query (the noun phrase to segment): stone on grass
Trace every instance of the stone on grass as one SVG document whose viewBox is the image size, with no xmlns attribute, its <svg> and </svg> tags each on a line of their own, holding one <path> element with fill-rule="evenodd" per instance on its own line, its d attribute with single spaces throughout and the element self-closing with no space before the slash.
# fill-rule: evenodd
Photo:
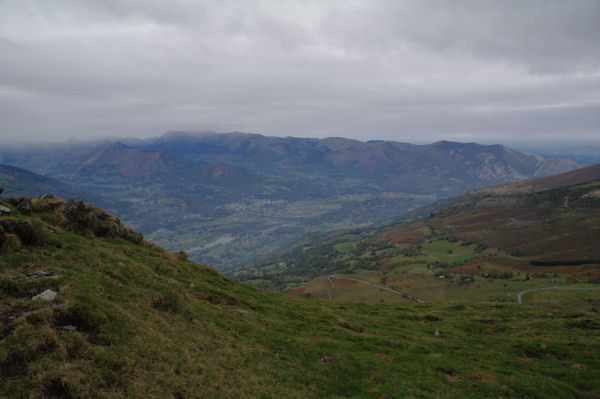
<svg viewBox="0 0 600 399">
<path fill-rule="evenodd" d="M 77 327 L 72 325 L 66 325 L 64 326 L 59 326 L 55 328 L 68 331 L 76 331 L 77 329 Z"/>
<path fill-rule="evenodd" d="M 51 301 L 55 300 L 57 296 L 57 292 L 54 291 L 50 289 L 48 289 L 33 297 L 32 300 L 39 301 L 37 300 L 47 301 Z"/>
</svg>

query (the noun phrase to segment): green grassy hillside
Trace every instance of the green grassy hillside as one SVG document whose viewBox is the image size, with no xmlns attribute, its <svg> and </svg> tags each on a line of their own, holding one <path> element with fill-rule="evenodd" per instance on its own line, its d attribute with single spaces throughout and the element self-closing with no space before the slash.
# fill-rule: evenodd
<svg viewBox="0 0 600 399">
<path fill-rule="evenodd" d="M 600 351 L 598 303 L 586 309 L 560 310 L 512 304 L 419 304 L 337 305 L 329 302 L 286 297 L 230 281 L 208 267 L 189 262 L 183 253 L 173 254 L 142 240 L 141 235 L 123 227 L 118 219 L 88 205 L 46 197 L 16 209 L 24 199 L 0 202 L 12 211 L 0 214 L 0 371 L 0 397 L 15 398 L 285 398 L 358 397 L 366 398 L 523 397 L 598 397 L 600 393 L 600 361 L 596 355 Z M 49 289 L 58 295 L 49 301 L 31 299 Z"/>
</svg>

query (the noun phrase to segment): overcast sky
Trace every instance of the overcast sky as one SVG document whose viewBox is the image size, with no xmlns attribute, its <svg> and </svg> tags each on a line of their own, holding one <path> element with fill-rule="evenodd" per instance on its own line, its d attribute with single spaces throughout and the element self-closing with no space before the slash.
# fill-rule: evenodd
<svg viewBox="0 0 600 399">
<path fill-rule="evenodd" d="M 442 139 L 488 143 L 540 142 L 545 141 L 600 142 L 600 0 L 536 1 L 388 1 L 366 0 L 314 1 L 72 0 L 0 0 L 0 140 L 49 141 L 117 136 L 150 137 L 172 130 L 204 130 L 253 132 L 276 136 L 320 137 L 339 136 L 361 139 L 385 139 L 417 143 L 431 142 Z"/>
</svg>

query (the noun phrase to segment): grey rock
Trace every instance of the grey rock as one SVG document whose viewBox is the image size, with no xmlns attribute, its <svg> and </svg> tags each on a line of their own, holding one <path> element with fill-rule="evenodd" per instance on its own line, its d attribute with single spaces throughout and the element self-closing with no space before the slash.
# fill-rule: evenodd
<svg viewBox="0 0 600 399">
<path fill-rule="evenodd" d="M 17 205 L 17 208 L 19 212 L 25 215 L 30 215 L 32 212 L 32 203 L 31 198 L 27 197 L 22 197 L 22 198 Z"/>
<path fill-rule="evenodd" d="M 67 325 L 63 326 L 59 326 L 55 328 L 65 330 L 69 331 L 73 331 L 77 330 L 77 327 L 72 325 Z"/>
<path fill-rule="evenodd" d="M 250 314 L 251 312 L 247 310 L 236 308 L 238 309 L 233 309 L 233 311 L 237 311 L 237 312 L 245 314 Z"/>
<path fill-rule="evenodd" d="M 11 211 L 11 209 L 7 207 L 3 206 L 0 205 L 0 213 L 10 213 Z"/>
<path fill-rule="evenodd" d="M 51 301 L 55 300 L 57 296 L 57 292 L 54 291 L 50 289 L 48 289 L 33 297 L 32 296 L 32 300 L 39 301 L 37 300 L 47 301 Z"/>
</svg>

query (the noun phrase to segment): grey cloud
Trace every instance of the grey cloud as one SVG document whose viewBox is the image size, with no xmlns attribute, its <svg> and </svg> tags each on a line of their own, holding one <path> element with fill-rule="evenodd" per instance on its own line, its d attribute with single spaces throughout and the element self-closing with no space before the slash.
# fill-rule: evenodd
<svg viewBox="0 0 600 399">
<path fill-rule="evenodd" d="M 324 136 L 334 135 L 365 139 L 381 138 L 425 142 L 449 137 L 479 142 L 559 139 L 588 140 L 600 134 L 600 3 L 594 0 L 554 1 L 384 1 L 116 1 L 32 1 L 0 2 L 0 109 L 1 139 L 58 139 L 113 135 L 154 136 L 168 130 L 240 130 L 276 135 Z"/>
<path fill-rule="evenodd" d="M 344 34 L 341 39 L 351 46 L 348 40 L 369 47 L 389 48 L 390 42 L 401 46 L 404 41 L 428 51 L 447 53 L 447 56 L 482 58 L 491 62 L 510 62 L 534 72 L 545 73 L 573 72 L 571 70 L 597 70 L 600 59 L 600 4 L 593 0 L 560 1 L 552 0 L 525 1 L 521 2 L 488 0 L 474 1 L 408 1 L 388 2 L 382 7 L 369 8 L 366 17 L 361 9 L 349 20 L 337 20 L 336 30 L 343 33 L 347 25 L 358 26 L 354 34 Z"/>
</svg>

